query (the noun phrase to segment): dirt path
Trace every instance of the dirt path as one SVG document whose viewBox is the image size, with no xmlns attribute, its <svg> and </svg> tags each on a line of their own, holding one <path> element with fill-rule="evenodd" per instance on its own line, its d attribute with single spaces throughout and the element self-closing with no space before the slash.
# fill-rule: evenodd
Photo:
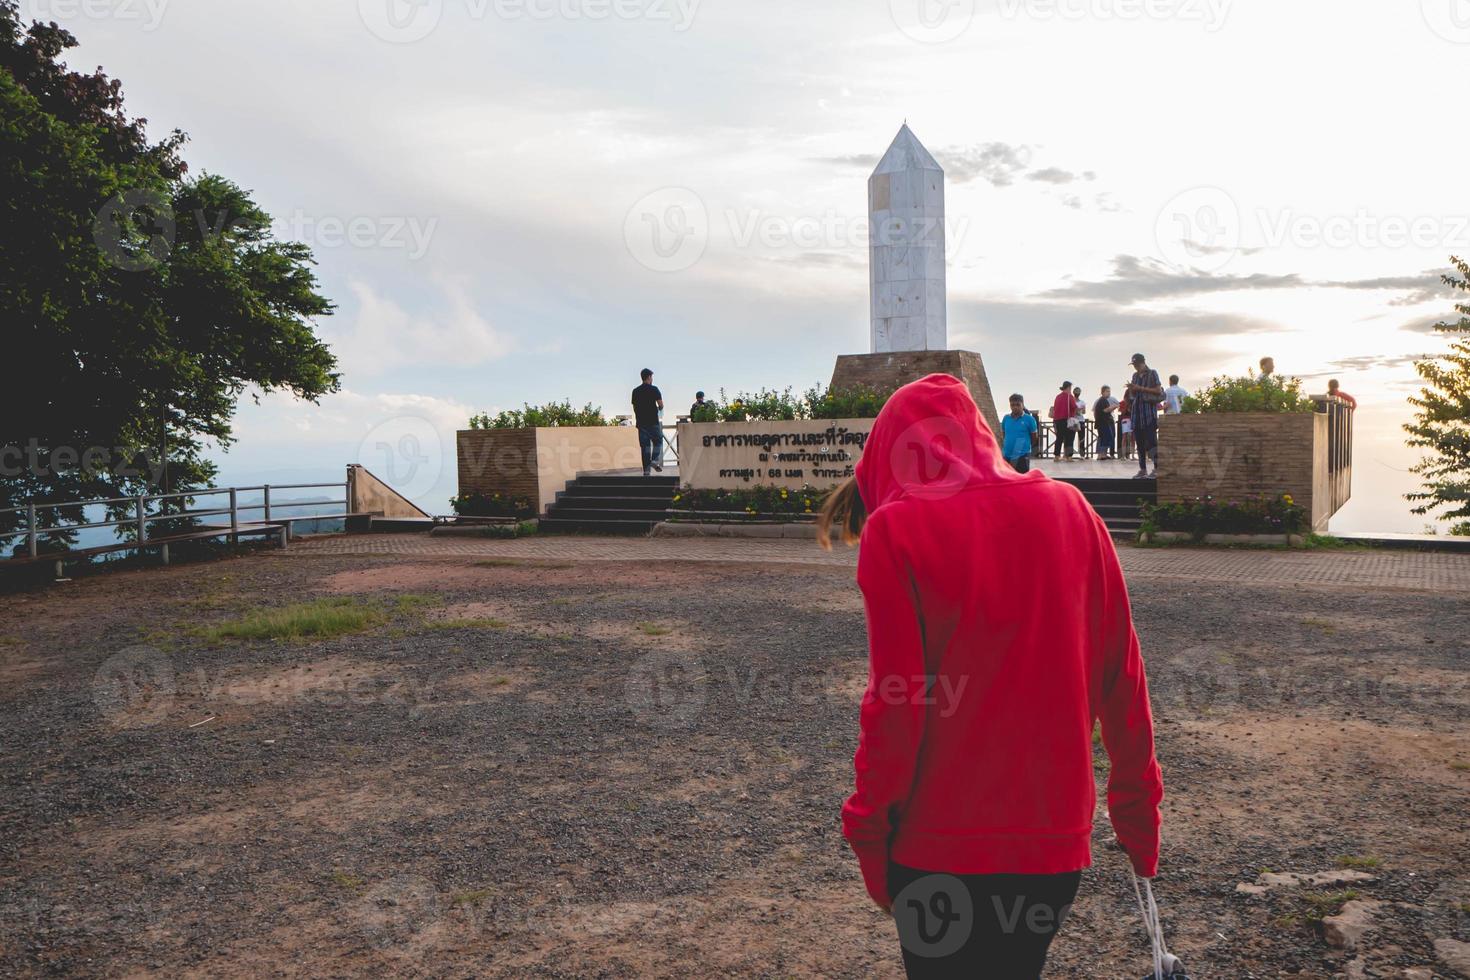
<svg viewBox="0 0 1470 980">
<path fill-rule="evenodd" d="M 3 602 L 0 651 L 0 973 L 106 975 L 896 976 L 893 925 L 868 905 L 836 822 L 849 783 L 866 654 L 862 616 L 847 565 L 570 558 L 558 555 L 403 558 L 324 554 L 298 561 L 267 554 L 212 564 L 103 576 Z M 1470 941 L 1470 672 L 1464 594 L 1335 584 L 1336 566 L 1307 589 L 1261 564 L 1220 582 L 1167 571 L 1135 578 L 1135 603 L 1149 665 L 1167 790 L 1161 900 L 1173 943 L 1200 977 L 1399 977 L 1416 967 L 1451 976 L 1433 941 Z M 1139 977 L 1147 968 L 1122 860 L 1100 821 L 1081 900 L 1055 946 L 1050 976 Z M 371 602 L 386 620 L 363 634 L 300 642 L 209 640 L 203 630 L 254 608 L 331 595 Z M 1319 918 L 1336 912 L 1350 890 L 1381 905 L 1355 951 L 1329 945 Z M 1240 893 L 1262 873 L 1335 870 L 1350 863 L 1371 882 Z M 1432 575 L 1454 580 L 1461 568 L 1434 563 Z"/>
</svg>

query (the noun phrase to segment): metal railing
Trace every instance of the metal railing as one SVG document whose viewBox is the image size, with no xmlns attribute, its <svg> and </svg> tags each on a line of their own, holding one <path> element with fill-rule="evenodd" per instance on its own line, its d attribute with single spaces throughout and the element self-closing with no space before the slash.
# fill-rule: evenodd
<svg viewBox="0 0 1470 980">
<path fill-rule="evenodd" d="M 1075 458 L 1095 458 L 1098 453 L 1100 430 L 1093 418 L 1083 419 L 1080 427 L 1072 431 L 1073 454 Z M 1060 441 L 1055 424 L 1052 420 L 1041 419 L 1039 412 L 1032 411 L 1032 415 L 1037 419 L 1038 429 L 1033 441 L 1033 457 L 1039 458 L 1056 456 Z M 1132 459 L 1135 455 L 1135 447 L 1131 434 L 1123 433 L 1120 419 L 1112 421 L 1113 433 L 1113 451 L 1117 458 Z M 1063 444 L 1062 449 L 1063 456 L 1067 452 Z"/>
<path fill-rule="evenodd" d="M 26 541 L 25 555 L 0 557 L 0 561 L 27 556 L 33 560 L 41 557 L 40 538 L 94 529 L 132 527 L 135 539 L 95 549 L 78 549 L 78 553 L 94 553 L 99 550 L 116 551 L 168 544 L 171 535 L 149 538 L 149 525 L 157 522 L 229 516 L 229 527 L 205 527 L 237 540 L 242 529 L 267 524 L 289 524 L 301 521 L 344 520 L 350 516 L 346 481 L 330 483 L 271 485 L 200 489 L 166 494 L 153 494 L 63 502 L 30 502 L 20 507 L 0 508 L 0 515 L 22 513 L 26 515 L 25 525 L 9 531 L 0 530 L 0 541 L 23 536 Z M 132 516 L 102 521 L 43 525 L 41 515 L 47 511 L 76 511 L 84 517 L 87 507 L 112 507 L 132 504 Z M 341 489 L 345 495 L 339 500 L 272 503 L 272 491 L 301 490 L 307 489 Z M 163 506 L 165 501 L 182 500 L 187 508 L 196 498 L 228 495 L 228 507 L 170 510 Z M 298 508 L 341 505 L 342 513 L 280 516 L 279 511 Z M 240 504 L 240 494 L 257 492 L 263 496 L 260 503 Z M 261 511 L 261 520 L 242 520 L 242 514 Z M 70 552 L 44 552 L 44 557 L 62 559 Z M 161 505 L 154 513 L 149 512 L 150 502 Z"/>
</svg>

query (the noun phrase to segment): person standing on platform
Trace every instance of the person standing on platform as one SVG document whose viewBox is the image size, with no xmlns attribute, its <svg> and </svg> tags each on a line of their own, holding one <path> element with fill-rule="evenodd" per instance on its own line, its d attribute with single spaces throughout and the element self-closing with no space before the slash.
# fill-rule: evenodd
<svg viewBox="0 0 1470 980">
<path fill-rule="evenodd" d="M 1180 376 L 1171 374 L 1170 385 L 1165 391 L 1166 400 L 1165 404 L 1167 414 L 1175 415 L 1183 414 L 1184 399 L 1188 396 L 1188 392 L 1180 384 Z"/>
<path fill-rule="evenodd" d="M 644 477 L 650 476 L 650 469 L 661 472 L 663 434 L 660 417 L 664 404 L 660 390 L 652 384 L 653 370 L 645 368 L 641 373 L 642 384 L 632 391 L 632 401 L 639 440 Z"/>
<path fill-rule="evenodd" d="M 1137 352 L 1131 360 L 1135 372 L 1126 390 L 1132 407 L 1132 427 L 1141 469 L 1135 479 L 1149 478 L 1149 460 L 1153 460 L 1153 476 L 1157 477 L 1157 442 L 1159 405 L 1165 396 L 1165 390 L 1157 371 L 1149 367 L 1143 354 Z"/>
<path fill-rule="evenodd" d="M 1065 459 L 1072 460 L 1074 452 L 1072 421 L 1076 412 L 1075 398 L 1072 392 L 1071 381 L 1064 381 L 1051 409 L 1050 417 L 1053 423 L 1056 438 L 1055 457 L 1061 459 L 1065 448 Z"/>
<path fill-rule="evenodd" d="M 1117 422 L 1114 413 L 1118 410 L 1119 401 L 1111 396 L 1111 387 L 1106 385 L 1101 388 L 1100 396 L 1093 405 L 1093 415 L 1098 435 L 1097 440 L 1097 459 L 1114 459 L 1117 455 Z"/>
<path fill-rule="evenodd" d="M 1087 406 L 1081 386 L 1075 386 L 1073 392 L 1075 407 L 1073 421 L 1074 438 L 1076 442 L 1077 456 L 1082 459 L 1087 457 L 1086 423 L 1088 417 Z"/>
<path fill-rule="evenodd" d="M 1328 385 L 1328 392 L 1329 396 L 1335 397 L 1347 403 L 1350 409 L 1356 411 L 1357 407 L 1357 402 L 1354 397 L 1340 389 L 1340 382 L 1336 379 L 1331 379 Z"/>
<path fill-rule="evenodd" d="M 704 391 L 697 391 L 694 402 L 690 405 L 689 415 L 692 420 L 698 420 L 696 417 L 703 409 L 712 407 L 712 403 L 708 402 Z"/>
<path fill-rule="evenodd" d="M 1025 409 L 1024 400 L 1022 394 L 1013 394 L 1009 399 L 1010 413 L 1002 419 L 1003 443 L 1003 455 L 1007 463 L 1019 473 L 1029 473 L 1033 439 L 1038 429 L 1038 424 L 1034 416 Z"/>
</svg>

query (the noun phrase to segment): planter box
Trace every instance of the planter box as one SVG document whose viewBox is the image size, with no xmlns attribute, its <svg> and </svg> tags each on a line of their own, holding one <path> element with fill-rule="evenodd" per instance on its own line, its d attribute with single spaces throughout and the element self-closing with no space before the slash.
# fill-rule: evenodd
<svg viewBox="0 0 1470 980">
<path fill-rule="evenodd" d="M 543 514 L 568 482 L 583 474 L 642 468 L 636 428 L 625 426 L 460 430 L 456 439 L 459 492 L 500 493 L 507 496 L 528 498 L 533 504 L 537 515 Z"/>
<path fill-rule="evenodd" d="M 696 489 L 743 489 L 755 486 L 776 486 L 796 490 L 806 485 L 819 489 L 831 489 L 851 475 L 875 419 L 846 419 L 748 422 L 686 423 L 678 424 L 679 470 L 682 483 Z"/>
<path fill-rule="evenodd" d="M 1180 502 L 1210 495 L 1221 500 L 1288 494 L 1307 511 L 1313 530 L 1325 531 L 1329 520 L 1351 496 L 1351 413 L 1345 407 L 1333 406 L 1325 413 L 1222 413 L 1167 415 L 1160 417 L 1158 480 L 1158 500 L 1162 503 Z"/>
<path fill-rule="evenodd" d="M 1305 537 L 1301 535 L 1275 534 L 1206 534 L 1201 543 L 1212 545 L 1284 546 L 1299 547 L 1305 545 Z M 1192 542 L 1196 540 L 1192 533 L 1176 531 L 1158 531 L 1141 534 L 1141 540 L 1145 543 L 1167 543 Z"/>
</svg>

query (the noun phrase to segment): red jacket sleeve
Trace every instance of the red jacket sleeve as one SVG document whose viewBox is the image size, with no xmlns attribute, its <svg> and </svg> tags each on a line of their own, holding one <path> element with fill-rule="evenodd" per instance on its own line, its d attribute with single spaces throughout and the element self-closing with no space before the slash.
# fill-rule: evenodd
<svg viewBox="0 0 1470 980">
<path fill-rule="evenodd" d="M 1145 671 L 1125 583 L 1115 547 L 1101 519 L 1096 520 L 1103 556 L 1104 658 L 1099 710 L 1103 741 L 1111 762 L 1107 791 L 1109 817 L 1117 837 L 1139 875 L 1150 878 L 1157 874 L 1160 843 L 1160 805 L 1163 795 L 1162 775 L 1155 755 L 1152 718 Z"/>
<path fill-rule="evenodd" d="M 864 597 L 870 645 L 869 680 L 860 711 L 860 738 L 855 758 L 856 788 L 842 809 L 843 832 L 858 859 L 868 893 L 879 903 L 891 904 L 886 881 L 890 839 L 912 787 L 923 728 L 925 675 L 921 626 L 913 582 L 906 567 L 897 556 L 881 515 L 875 515 L 862 531 L 857 578 Z"/>
</svg>

